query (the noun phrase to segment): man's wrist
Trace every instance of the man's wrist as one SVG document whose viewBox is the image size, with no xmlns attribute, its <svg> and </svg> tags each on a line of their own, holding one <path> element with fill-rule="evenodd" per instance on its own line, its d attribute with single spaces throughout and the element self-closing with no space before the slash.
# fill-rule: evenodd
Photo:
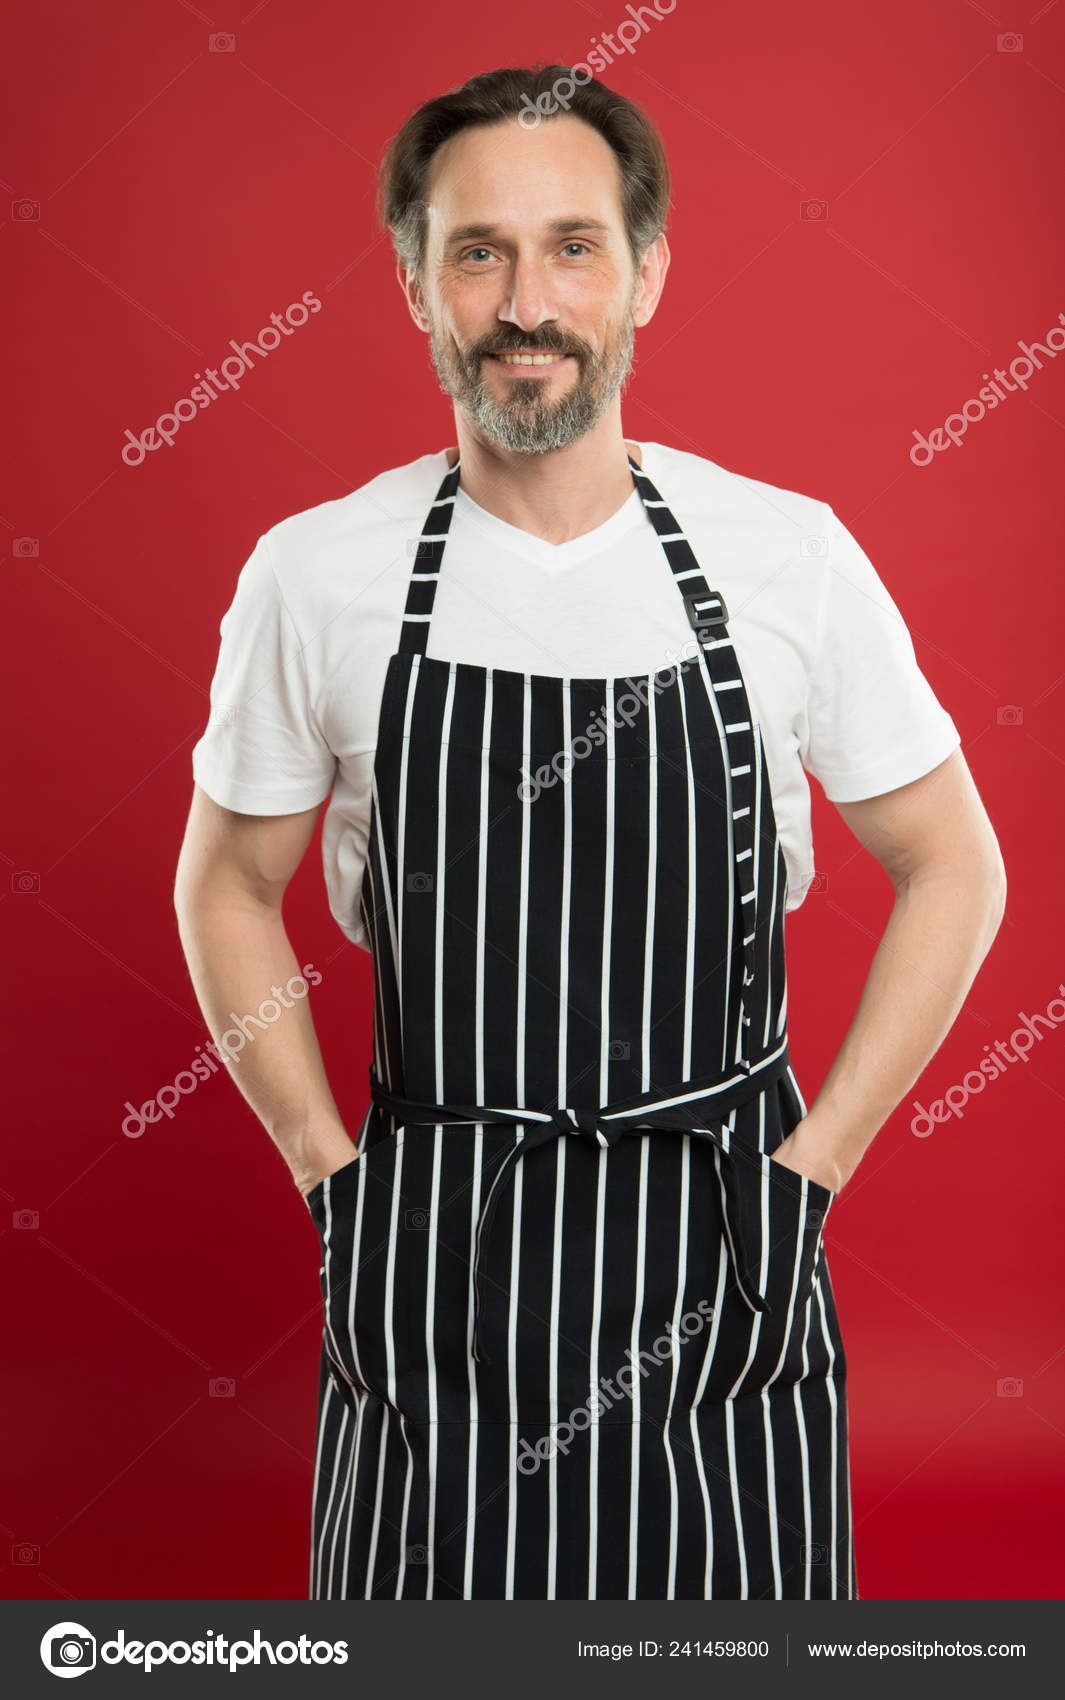
<svg viewBox="0 0 1065 1700">
<path fill-rule="evenodd" d="M 298 1190 L 304 1198 L 323 1179 L 354 1159 L 358 1154 L 356 1147 L 344 1128 L 339 1128 L 308 1135 L 300 1142 L 297 1152 L 287 1157 L 291 1175 Z"/>
<path fill-rule="evenodd" d="M 815 1104 L 794 1129 L 790 1137 L 789 1153 L 798 1168 L 827 1178 L 822 1181 L 833 1191 L 839 1191 L 854 1174 L 877 1129 L 863 1129 L 854 1123 L 836 1118 L 828 1109 Z"/>
</svg>

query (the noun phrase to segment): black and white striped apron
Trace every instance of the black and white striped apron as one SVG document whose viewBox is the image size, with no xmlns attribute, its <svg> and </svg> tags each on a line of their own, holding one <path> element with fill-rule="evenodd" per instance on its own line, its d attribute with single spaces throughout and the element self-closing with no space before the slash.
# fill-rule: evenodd
<svg viewBox="0 0 1065 1700">
<path fill-rule="evenodd" d="M 855 1598 L 844 1352 L 821 1236 L 833 1193 L 768 1157 L 806 1112 L 787 1049 L 784 932 L 786 879 L 761 740 L 727 628 L 727 612 L 649 476 L 629 465 L 690 617 L 689 654 L 672 667 L 635 679 L 563 678 L 493 669 L 427 656 L 428 627 L 460 474 L 457 461 L 442 480 L 418 545 L 398 652 L 390 658 L 382 701 L 361 912 L 374 959 L 373 1095 L 358 1137 L 360 1155 L 313 1188 L 306 1200 L 321 1239 L 324 1322 L 314 1484 L 310 1598 Z"/>
</svg>

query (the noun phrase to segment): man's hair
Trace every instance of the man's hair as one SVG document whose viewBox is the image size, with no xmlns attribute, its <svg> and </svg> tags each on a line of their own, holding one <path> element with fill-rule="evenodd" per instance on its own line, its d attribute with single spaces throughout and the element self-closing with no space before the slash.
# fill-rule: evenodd
<svg viewBox="0 0 1065 1700">
<path fill-rule="evenodd" d="M 567 111 L 595 129 L 613 149 L 619 165 L 621 198 L 627 237 L 636 270 L 650 245 L 665 230 L 670 196 L 670 176 L 664 148 L 655 126 L 637 105 L 594 79 L 577 80 L 572 67 L 554 64 L 487 71 L 418 107 L 391 141 L 380 166 L 378 181 L 378 214 L 391 236 L 397 261 L 421 280 L 425 256 L 427 221 L 425 191 L 433 158 L 440 146 L 466 128 L 499 124 L 535 109 L 545 123 Z M 564 107 L 554 91 L 562 83 L 568 84 Z"/>
</svg>

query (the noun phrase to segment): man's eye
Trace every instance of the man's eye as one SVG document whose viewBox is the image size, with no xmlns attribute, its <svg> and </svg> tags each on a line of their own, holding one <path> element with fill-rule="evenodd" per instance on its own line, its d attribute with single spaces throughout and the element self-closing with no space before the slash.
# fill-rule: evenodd
<svg viewBox="0 0 1065 1700">
<path fill-rule="evenodd" d="M 484 247 L 480 247 L 467 251 L 461 256 L 463 260 L 476 260 L 480 256 L 492 257 L 492 250 Z M 564 253 L 575 249 L 582 253 L 591 251 L 587 244 L 577 239 L 562 246 Z"/>
</svg>

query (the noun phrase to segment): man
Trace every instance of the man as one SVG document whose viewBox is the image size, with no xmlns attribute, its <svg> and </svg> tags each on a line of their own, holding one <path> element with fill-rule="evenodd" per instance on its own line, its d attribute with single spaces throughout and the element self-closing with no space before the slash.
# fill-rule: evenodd
<svg viewBox="0 0 1065 1700">
<path fill-rule="evenodd" d="M 427 454 L 270 529 L 245 565 L 223 628 L 211 722 L 193 753 L 196 787 L 176 884 L 180 927 L 198 997 L 213 1033 L 298 971 L 280 905 L 329 793 L 322 845 L 332 910 L 345 935 L 372 951 L 375 989 L 371 1101 L 354 1145 L 330 1093 L 306 998 L 244 1053 L 236 1080 L 280 1149 L 321 1235 L 324 1308 L 310 1594 L 336 1598 L 855 1598 L 844 1352 L 823 1246 L 824 1219 L 874 1136 L 946 1035 L 1001 921 L 1005 884 L 998 847 L 946 714 L 921 674 L 899 612 L 857 544 L 824 503 L 744 478 L 692 453 L 622 437 L 619 391 L 666 282 L 669 174 L 656 131 L 632 103 L 588 80 L 559 108 L 560 68 L 488 73 L 418 109 L 393 141 L 382 167 L 383 208 L 409 309 L 454 407 L 457 448 Z M 787 1053 L 784 920 L 810 883 L 808 770 L 894 882 L 895 902 L 850 1029 L 809 1111 Z"/>
</svg>

